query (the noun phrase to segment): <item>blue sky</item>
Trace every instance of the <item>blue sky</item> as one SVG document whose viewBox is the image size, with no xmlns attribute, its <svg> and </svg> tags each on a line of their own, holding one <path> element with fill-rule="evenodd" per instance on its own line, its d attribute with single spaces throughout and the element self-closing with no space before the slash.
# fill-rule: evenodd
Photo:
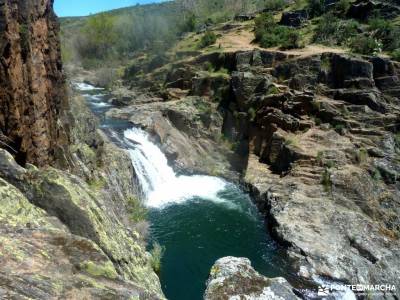
<svg viewBox="0 0 400 300">
<path fill-rule="evenodd" d="M 162 0 L 55 0 L 54 7 L 56 12 L 58 16 L 62 17 L 67 16 L 83 16 L 104 11 L 118 8 L 130 6 L 138 4 L 145 4 L 157 2 L 162 2 Z"/>
</svg>

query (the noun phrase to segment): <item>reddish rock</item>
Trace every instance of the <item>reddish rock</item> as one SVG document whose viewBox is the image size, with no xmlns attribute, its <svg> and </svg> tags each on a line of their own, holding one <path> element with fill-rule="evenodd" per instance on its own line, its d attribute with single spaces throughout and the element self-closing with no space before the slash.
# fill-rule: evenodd
<svg viewBox="0 0 400 300">
<path fill-rule="evenodd" d="M 14 149 L 14 153 L 19 164 L 31 163 L 41 166 L 51 164 L 66 137 L 60 121 L 60 116 L 63 110 L 67 106 L 58 35 L 59 27 L 57 20 L 52 8 L 53 0 L 29 0 L 25 1 L 11 0 L 0 0 L 0 108 L 0 140 L 3 147 L 7 144 Z"/>
</svg>

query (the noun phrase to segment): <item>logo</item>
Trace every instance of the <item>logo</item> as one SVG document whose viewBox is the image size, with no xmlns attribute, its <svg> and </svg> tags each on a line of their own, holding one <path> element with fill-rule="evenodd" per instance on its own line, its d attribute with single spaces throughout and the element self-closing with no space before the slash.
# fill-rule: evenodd
<svg viewBox="0 0 400 300">
<path fill-rule="evenodd" d="M 319 286 L 318 289 L 318 294 L 316 295 L 321 296 L 328 296 L 330 293 L 330 288 L 326 286 Z"/>
</svg>

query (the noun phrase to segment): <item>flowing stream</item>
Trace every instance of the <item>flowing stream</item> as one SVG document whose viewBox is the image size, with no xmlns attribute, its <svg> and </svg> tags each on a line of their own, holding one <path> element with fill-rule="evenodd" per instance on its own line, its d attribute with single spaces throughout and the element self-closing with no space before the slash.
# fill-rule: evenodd
<svg viewBox="0 0 400 300">
<path fill-rule="evenodd" d="M 85 84 L 75 84 L 76 89 L 82 93 L 91 109 L 102 121 L 102 127 L 112 140 L 122 147 L 129 151 L 133 165 L 139 181 L 144 203 L 149 209 L 149 220 L 151 224 L 151 240 L 156 241 L 165 247 L 160 276 L 163 290 L 169 300 L 193 300 L 202 299 L 210 269 L 216 260 L 225 256 L 248 257 L 257 271 L 269 277 L 283 276 L 292 282 L 296 282 L 296 275 L 290 272 L 290 268 L 281 248 L 277 246 L 267 233 L 263 219 L 247 194 L 243 193 L 239 187 L 220 178 L 200 175 L 187 176 L 176 174 L 159 148 L 143 130 L 132 127 L 127 121 L 105 118 L 105 112 L 112 106 L 106 102 L 107 95 L 101 90 Z"/>
</svg>

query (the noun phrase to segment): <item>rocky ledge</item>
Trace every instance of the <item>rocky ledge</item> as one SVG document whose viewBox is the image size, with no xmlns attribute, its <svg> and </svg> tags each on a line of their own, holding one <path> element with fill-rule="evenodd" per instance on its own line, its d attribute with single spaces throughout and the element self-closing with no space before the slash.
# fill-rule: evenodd
<svg viewBox="0 0 400 300">
<path fill-rule="evenodd" d="M 282 299 L 289 300 L 295 300 L 299 299 L 293 292 L 289 283 L 283 278 L 276 278 L 270 279 L 261 275 L 252 268 L 250 261 L 246 258 L 225 257 L 218 260 L 211 269 L 210 277 L 207 283 L 207 288 L 204 297 L 205 300 L 236 299 L 249 299 L 260 300 L 265 299 L 278 300 Z"/>
<path fill-rule="evenodd" d="M 75 142 L 71 147 L 71 157 L 63 163 L 68 163 L 69 172 L 49 167 L 39 169 L 32 165 L 21 167 L 7 151 L 0 149 L 0 233 L 0 261 L 2 268 L 0 275 L 0 298 L 37 299 L 60 298 L 77 299 L 164 299 L 160 283 L 150 264 L 150 255 L 145 248 L 146 223 L 130 218 L 138 200 L 134 182 L 135 174 L 131 165 L 126 163 L 129 159 L 129 155 L 111 144 L 99 130 L 95 135 L 91 128 L 96 126 L 95 120 L 88 120 L 90 113 L 81 99 L 76 99 L 70 103 L 72 108 L 77 110 L 73 115 L 76 123 L 70 132 Z"/>
<path fill-rule="evenodd" d="M 304 56 L 289 55 L 283 52 L 254 50 L 241 52 L 208 54 L 186 61 L 180 61 L 157 70 L 134 83 L 133 89 L 154 98 L 154 104 L 135 103 L 135 99 L 125 99 L 129 105 L 113 111 L 112 115 L 130 119 L 152 132 L 169 132 L 164 135 L 158 133 L 160 144 L 166 153 L 176 145 L 183 145 L 175 148 L 169 156 L 171 163 L 185 164 L 186 153 L 198 153 L 192 143 L 201 140 L 216 144 L 217 152 L 232 158 L 220 174 L 232 169 L 240 173 L 242 183 L 253 195 L 260 210 L 265 214 L 269 229 L 275 239 L 285 246 L 295 262 L 293 266 L 300 276 L 313 280 L 323 278 L 339 282 L 357 284 L 392 284 L 399 287 L 400 269 L 400 210 L 400 97 L 400 65 L 383 57 L 360 57 L 343 54 L 327 53 Z M 219 159 L 206 150 L 202 156 L 194 155 L 192 165 L 207 159 Z M 377 297 L 394 298 L 392 293 L 381 293 Z M 223 135 L 219 141 L 212 138 L 210 132 Z M 207 115 L 216 121 L 204 126 Z M 199 119 L 199 107 L 207 107 Z M 179 144 L 173 136 L 185 136 Z"/>
</svg>

